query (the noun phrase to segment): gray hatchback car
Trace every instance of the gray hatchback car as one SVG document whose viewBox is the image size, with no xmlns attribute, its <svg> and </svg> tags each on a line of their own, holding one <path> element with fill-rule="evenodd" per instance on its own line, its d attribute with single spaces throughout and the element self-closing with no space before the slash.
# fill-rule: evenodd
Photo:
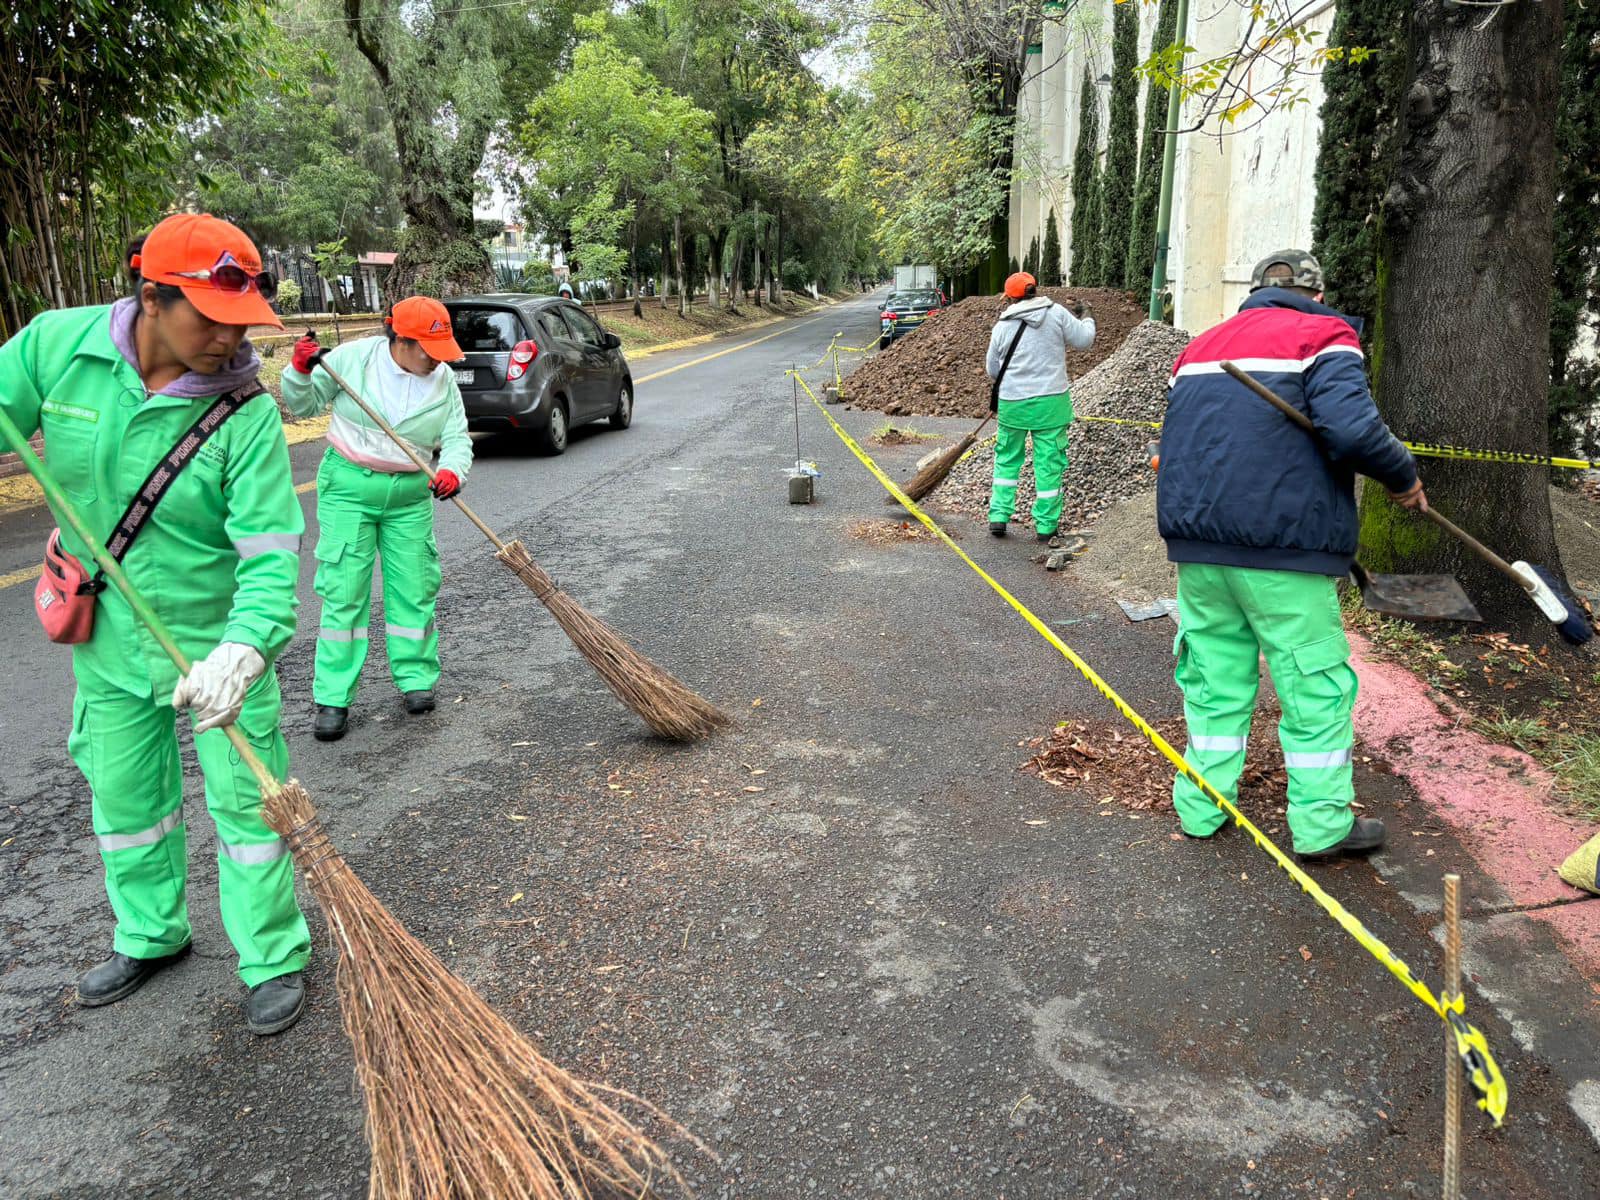
<svg viewBox="0 0 1600 1200">
<path fill-rule="evenodd" d="M 454 364 L 470 429 L 484 431 L 514 431 L 529 434 L 546 453 L 559 454 L 565 450 L 571 427 L 605 418 L 617 430 L 631 425 L 634 399 L 631 372 L 615 335 L 604 331 L 590 315 L 568 299 L 507 292 L 458 297 L 444 300 L 464 357 Z"/>
</svg>

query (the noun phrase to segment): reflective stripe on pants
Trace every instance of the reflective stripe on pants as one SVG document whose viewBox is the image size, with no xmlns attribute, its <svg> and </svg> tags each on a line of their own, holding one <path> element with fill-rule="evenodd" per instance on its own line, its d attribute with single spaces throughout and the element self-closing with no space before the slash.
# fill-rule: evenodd
<svg viewBox="0 0 1600 1200">
<path fill-rule="evenodd" d="M 1341 841 L 1353 824 L 1352 717 L 1357 688 L 1332 577 L 1304 573 L 1181 563 L 1178 567 L 1179 630 L 1174 647 L 1190 737 L 1186 756 L 1227 799 L 1235 800 L 1259 682 L 1259 659 L 1265 655 L 1282 711 L 1278 730 L 1288 775 L 1287 817 L 1296 852 L 1313 853 Z M 1199 835 L 1213 831 L 1227 819 L 1194 785 L 1180 775 L 1174 781 L 1174 803 L 1185 831 Z"/>
<path fill-rule="evenodd" d="M 434 500 L 421 473 L 384 474 L 353 465 L 330 448 L 318 474 L 318 514 L 321 532 L 315 552 L 318 564 L 313 588 L 322 601 L 313 690 L 315 703 L 349 708 L 356 694 L 367 652 L 374 564 L 382 557 L 386 649 L 392 681 L 401 692 L 434 689 L 440 674 L 435 608 L 441 576 L 433 529 Z"/>
<path fill-rule="evenodd" d="M 91 786 L 93 827 L 106 871 L 106 889 L 116 921 L 113 949 L 138 959 L 174 953 L 191 940 L 186 894 L 187 833 L 182 812 L 182 782 L 174 709 L 104 684 L 79 684 L 68 750 Z M 251 772 L 238 759 L 222 728 L 199 735 L 194 744 L 205 784 L 205 798 L 219 841 L 218 889 L 223 925 L 238 954 L 239 975 L 249 987 L 305 965 L 310 953 L 310 935 L 295 899 L 292 862 L 260 815 L 260 790 Z M 277 676 L 270 668 L 249 690 L 237 725 L 272 771 L 286 777 L 289 757 L 278 724 L 281 702 Z"/>
<path fill-rule="evenodd" d="M 1062 509 L 1062 477 L 1066 469 L 1068 428 L 1064 425 L 1054 428 L 1032 430 L 1035 498 L 1031 514 L 1037 532 L 1054 533 L 1059 526 Z M 1026 457 L 1029 430 L 1002 425 L 997 430 L 995 450 L 995 471 L 991 493 L 989 520 L 993 522 L 1009 521 L 1016 506 L 1016 489 Z"/>
</svg>

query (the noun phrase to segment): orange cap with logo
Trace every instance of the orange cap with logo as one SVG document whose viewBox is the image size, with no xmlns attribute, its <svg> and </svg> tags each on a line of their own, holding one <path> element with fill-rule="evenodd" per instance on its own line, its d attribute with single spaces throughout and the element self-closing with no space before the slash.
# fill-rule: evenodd
<svg viewBox="0 0 1600 1200">
<path fill-rule="evenodd" d="M 1022 299 L 1026 297 L 1028 289 L 1036 286 L 1036 278 L 1028 272 L 1017 272 L 1010 275 L 1004 283 L 1004 295 L 1013 299 Z"/>
<path fill-rule="evenodd" d="M 270 274 L 263 279 L 261 255 L 249 237 L 231 223 L 204 213 L 177 213 L 162 220 L 147 235 L 139 252 L 132 256 L 131 265 L 145 281 L 178 286 L 192 305 L 210 320 L 227 325 L 283 325 L 261 290 L 264 281 L 270 294 L 276 294 Z"/>
<path fill-rule="evenodd" d="M 454 338 L 448 310 L 438 300 L 424 296 L 412 296 L 395 304 L 386 322 L 394 331 L 396 335 L 416 340 L 432 358 L 439 362 L 454 361 L 464 357 L 464 353 Z"/>
</svg>

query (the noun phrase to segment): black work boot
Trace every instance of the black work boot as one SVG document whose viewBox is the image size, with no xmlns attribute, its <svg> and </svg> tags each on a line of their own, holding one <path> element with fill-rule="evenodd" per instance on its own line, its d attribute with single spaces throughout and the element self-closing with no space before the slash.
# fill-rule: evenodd
<svg viewBox="0 0 1600 1200">
<path fill-rule="evenodd" d="M 305 1006 L 305 991 L 301 972 L 295 971 L 266 981 L 251 988 L 246 1006 L 247 1026 L 251 1032 L 263 1036 L 281 1032 L 296 1023 L 303 1013 Z"/>
<path fill-rule="evenodd" d="M 432 690 L 417 690 L 404 693 L 403 697 L 405 710 L 409 714 L 415 715 L 429 712 L 435 710 L 435 698 Z"/>
<path fill-rule="evenodd" d="M 1048 543 L 1058 535 L 1054 530 L 1049 533 L 1036 531 L 1036 539 L 1041 542 Z"/>
<path fill-rule="evenodd" d="M 1346 837 L 1341 841 L 1321 851 L 1308 854 L 1297 854 L 1297 858 L 1304 863 L 1328 862 L 1344 856 L 1353 856 L 1367 854 L 1377 850 L 1383 846 L 1386 834 L 1385 826 L 1379 818 L 1358 817 Z"/>
<path fill-rule="evenodd" d="M 188 956 L 192 949 L 188 945 L 168 955 L 151 958 L 134 958 L 116 951 L 104 962 L 92 968 L 81 977 L 77 991 L 77 1003 L 84 1007 L 96 1007 L 110 1004 L 125 998 L 136 991 L 158 972 Z"/>
<path fill-rule="evenodd" d="M 988 527 L 991 535 L 998 538 L 1004 538 L 1007 534 L 1007 522 L 990 521 Z"/>
<path fill-rule="evenodd" d="M 349 708 L 329 705 L 317 705 L 313 731 L 315 739 L 323 741 L 334 741 L 343 737 L 347 729 Z"/>
</svg>

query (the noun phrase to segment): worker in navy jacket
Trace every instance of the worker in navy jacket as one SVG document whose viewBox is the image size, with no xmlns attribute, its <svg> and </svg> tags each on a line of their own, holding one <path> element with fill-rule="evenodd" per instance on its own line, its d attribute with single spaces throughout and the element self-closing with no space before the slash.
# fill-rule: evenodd
<svg viewBox="0 0 1600 1200">
<path fill-rule="evenodd" d="M 1358 322 L 1324 305 L 1321 267 L 1309 253 L 1289 249 L 1267 256 L 1252 271 L 1252 289 L 1237 315 L 1192 340 L 1175 365 L 1160 447 L 1157 522 L 1177 571 L 1180 628 L 1174 648 L 1189 734 L 1186 759 L 1227 798 L 1235 800 L 1256 698 L 1260 655 L 1265 655 L 1282 710 L 1279 733 L 1288 775 L 1288 822 L 1296 852 L 1308 862 L 1375 850 L 1384 842 L 1383 823 L 1353 815 L 1352 716 L 1357 687 L 1334 584 L 1350 570 L 1357 545 L 1356 474 L 1376 478 L 1405 508 L 1427 507 L 1415 461 L 1380 418 L 1366 383 Z M 1226 824 L 1225 814 L 1182 775 L 1175 780 L 1174 801 L 1184 833 L 1207 838 Z M 1308 416 L 1316 427 L 1315 438 L 1220 369 L 1230 360 Z"/>
</svg>

